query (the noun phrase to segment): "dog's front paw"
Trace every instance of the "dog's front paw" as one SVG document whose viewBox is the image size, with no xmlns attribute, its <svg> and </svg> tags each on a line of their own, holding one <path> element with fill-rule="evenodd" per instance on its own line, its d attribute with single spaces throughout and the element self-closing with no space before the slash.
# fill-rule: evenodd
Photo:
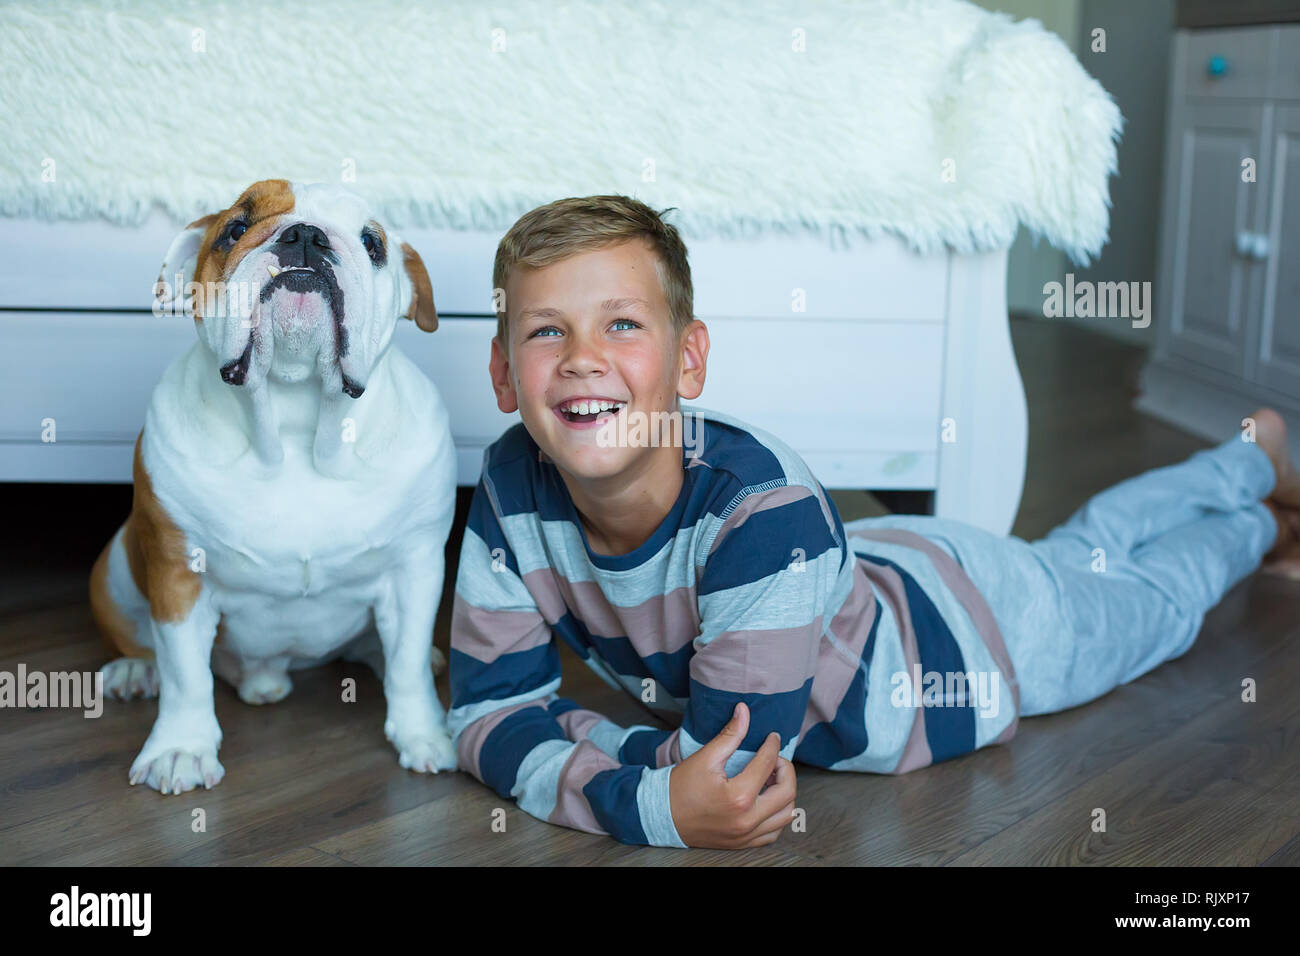
<svg viewBox="0 0 1300 956">
<path fill-rule="evenodd" d="M 224 769 L 216 757 L 221 741 L 221 732 L 214 719 L 185 721 L 160 717 L 140 753 L 131 766 L 128 779 L 131 785 L 143 783 L 163 794 L 177 794 L 189 791 L 201 785 L 211 789 L 224 777 Z"/>
<path fill-rule="evenodd" d="M 105 664 L 100 670 L 103 675 L 103 689 L 107 695 L 122 700 L 127 700 L 137 697 L 148 699 L 158 697 L 160 683 L 155 662 L 151 660 L 122 657 Z"/>
<path fill-rule="evenodd" d="M 217 785 L 224 776 L 224 769 L 218 760 L 215 748 L 201 749 L 172 748 L 153 756 L 143 751 L 132 765 L 129 778 L 130 784 L 144 783 L 163 794 L 177 794 L 189 791 L 201 785 L 209 789 Z"/>
<path fill-rule="evenodd" d="M 444 730 L 436 729 L 431 735 L 394 740 L 394 744 L 399 753 L 399 763 L 404 768 L 423 773 L 437 773 L 442 770 L 449 770 L 453 771 L 458 769 L 456 752 L 450 736 Z"/>
</svg>

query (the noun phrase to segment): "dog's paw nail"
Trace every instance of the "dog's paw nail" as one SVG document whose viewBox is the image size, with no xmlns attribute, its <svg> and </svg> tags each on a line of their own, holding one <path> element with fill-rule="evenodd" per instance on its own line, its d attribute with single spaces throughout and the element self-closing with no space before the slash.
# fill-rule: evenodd
<svg viewBox="0 0 1300 956">
<path fill-rule="evenodd" d="M 130 783 L 144 783 L 164 795 L 179 795 L 196 789 L 202 785 L 210 789 L 218 784 L 224 775 L 224 770 L 216 759 L 216 748 L 219 744 L 219 739 L 211 749 L 183 746 L 164 751 L 159 755 L 150 759 L 137 760 L 129 774 Z"/>
</svg>

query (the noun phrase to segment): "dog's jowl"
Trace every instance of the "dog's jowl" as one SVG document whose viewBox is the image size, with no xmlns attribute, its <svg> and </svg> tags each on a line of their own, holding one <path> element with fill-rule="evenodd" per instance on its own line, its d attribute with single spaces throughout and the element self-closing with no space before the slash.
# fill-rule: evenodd
<svg viewBox="0 0 1300 956">
<path fill-rule="evenodd" d="M 90 581 L 93 614 L 115 658 L 103 667 L 105 692 L 118 698 L 158 696 L 158 717 L 128 776 L 166 794 L 219 783 L 225 772 L 216 755 L 223 736 L 214 713 L 213 674 L 231 683 L 247 704 L 275 703 L 291 692 L 291 671 L 340 657 L 368 662 L 383 681 L 387 705 L 386 733 L 405 768 L 430 773 L 457 766 L 432 677 L 442 662 L 431 641 L 444 575 L 444 547 L 455 509 L 456 469 L 447 413 L 434 384 L 390 340 L 403 318 L 432 333 L 438 324 L 428 275 L 417 253 L 374 217 L 363 199 L 339 187 L 270 180 L 251 185 L 229 209 L 198 219 L 179 234 L 166 254 L 157 289 L 160 303 L 193 319 L 199 341 L 170 365 L 155 389 L 135 448 L 133 509 L 95 562 Z"/>
</svg>

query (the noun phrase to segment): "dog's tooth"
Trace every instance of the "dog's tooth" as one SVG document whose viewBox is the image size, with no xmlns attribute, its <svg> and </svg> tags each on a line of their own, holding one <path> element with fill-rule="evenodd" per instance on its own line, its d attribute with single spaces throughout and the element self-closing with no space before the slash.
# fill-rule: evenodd
<svg viewBox="0 0 1300 956">
<path fill-rule="evenodd" d="M 269 265 L 268 264 L 267 268 L 271 278 L 275 278 L 279 274 L 281 270 L 277 269 Z"/>
</svg>

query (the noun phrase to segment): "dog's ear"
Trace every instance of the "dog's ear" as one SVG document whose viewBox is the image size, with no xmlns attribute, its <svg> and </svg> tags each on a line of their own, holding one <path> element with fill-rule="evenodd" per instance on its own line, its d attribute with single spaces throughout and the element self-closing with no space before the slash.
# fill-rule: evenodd
<svg viewBox="0 0 1300 956">
<path fill-rule="evenodd" d="M 403 317 L 412 319 L 420 329 L 429 332 L 435 331 L 438 325 L 438 318 L 435 307 L 432 288 L 428 274 L 418 253 L 408 244 L 403 242 L 400 247 L 403 254 L 403 264 L 410 282 L 412 291 L 409 305 Z"/>
<path fill-rule="evenodd" d="M 209 226 L 219 217 L 220 213 L 213 213 L 192 222 L 181 231 L 172 242 L 165 256 L 155 288 L 155 296 L 163 310 L 174 310 L 179 302 L 184 302 L 185 290 L 193 278 L 203 238 Z"/>
</svg>

